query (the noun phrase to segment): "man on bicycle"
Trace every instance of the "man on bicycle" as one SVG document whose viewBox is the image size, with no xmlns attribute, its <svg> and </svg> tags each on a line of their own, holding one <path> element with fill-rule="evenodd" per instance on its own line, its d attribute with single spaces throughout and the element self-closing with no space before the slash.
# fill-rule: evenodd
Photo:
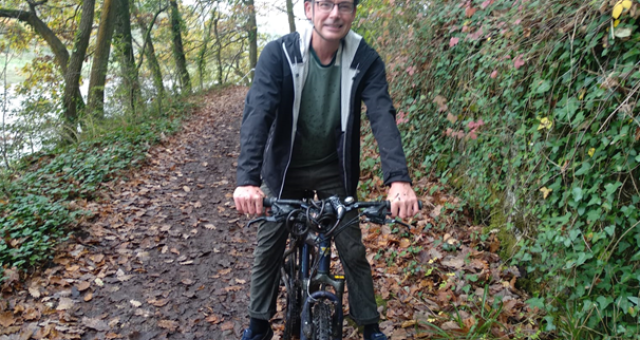
<svg viewBox="0 0 640 340">
<path fill-rule="evenodd" d="M 265 46 L 255 70 L 253 84 L 246 97 L 241 133 L 241 153 L 238 161 L 237 182 L 234 199 L 237 210 L 241 213 L 261 215 L 263 197 L 270 196 L 281 198 L 300 199 L 312 192 L 323 198 L 333 195 L 355 197 L 359 178 L 361 102 L 365 103 L 373 132 L 379 147 L 385 184 L 390 186 L 388 194 L 392 215 L 404 218 L 415 215 L 419 208 L 411 183 L 395 119 L 395 110 L 389 95 L 383 60 L 351 28 L 356 12 L 357 0 L 304 0 L 305 12 L 309 22 L 303 29 L 270 42 Z M 269 321 L 276 311 L 276 301 L 279 289 L 280 267 L 287 240 L 287 230 L 282 224 L 264 223 L 258 227 L 258 241 L 251 275 L 250 324 L 243 334 L 242 340 L 269 340 L 273 335 Z M 347 227 L 334 237 L 345 273 L 349 295 L 350 315 L 358 325 L 364 325 L 364 340 L 383 340 L 388 339 L 380 330 L 370 265 L 366 259 L 359 226 L 355 224 Z"/>
</svg>

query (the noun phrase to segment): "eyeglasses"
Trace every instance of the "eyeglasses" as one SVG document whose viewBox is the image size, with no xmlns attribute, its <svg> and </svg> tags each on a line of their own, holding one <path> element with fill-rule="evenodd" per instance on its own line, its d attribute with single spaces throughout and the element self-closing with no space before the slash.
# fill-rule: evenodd
<svg viewBox="0 0 640 340">
<path fill-rule="evenodd" d="M 337 4 L 338 10 L 340 14 L 352 14 L 354 10 L 354 2 L 344 2 L 336 3 L 329 1 L 314 1 L 318 6 L 319 10 L 324 13 L 328 13 L 332 11 Z"/>
</svg>

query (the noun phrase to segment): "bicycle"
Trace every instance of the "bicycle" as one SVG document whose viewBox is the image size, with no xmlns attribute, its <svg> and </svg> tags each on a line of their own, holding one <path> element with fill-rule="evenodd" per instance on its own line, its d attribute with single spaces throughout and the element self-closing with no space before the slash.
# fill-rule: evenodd
<svg viewBox="0 0 640 340">
<path fill-rule="evenodd" d="M 388 218 L 390 205 L 389 201 L 356 202 L 353 197 L 348 197 L 341 201 L 336 195 L 322 200 L 304 199 L 300 200 L 265 198 L 263 205 L 270 209 L 269 215 L 252 220 L 246 226 L 261 221 L 284 223 L 289 232 L 289 245 L 284 253 L 281 272 L 286 294 L 286 306 L 284 340 L 290 340 L 298 333 L 300 340 L 333 340 L 342 339 L 342 327 L 343 319 L 342 300 L 345 284 L 344 276 L 332 274 L 330 268 L 332 239 L 344 228 L 359 221 L 361 216 L 365 216 L 366 221 L 378 224 L 396 223 L 409 227 L 406 223 Z M 348 211 L 362 211 L 352 220 L 340 225 Z"/>
</svg>

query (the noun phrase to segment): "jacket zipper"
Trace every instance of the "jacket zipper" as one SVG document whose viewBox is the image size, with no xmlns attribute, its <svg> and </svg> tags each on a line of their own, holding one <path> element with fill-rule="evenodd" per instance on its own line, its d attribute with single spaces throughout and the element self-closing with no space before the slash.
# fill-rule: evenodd
<svg viewBox="0 0 640 340">
<path fill-rule="evenodd" d="M 283 43 L 282 47 L 290 67 L 292 73 L 292 77 L 294 90 L 294 96 L 292 106 L 292 113 L 295 114 L 295 106 L 296 96 L 298 91 L 297 86 L 297 79 L 300 73 L 296 71 L 294 75 L 294 64 L 291 63 L 291 60 L 286 48 L 285 44 Z M 286 175 L 291 162 L 295 136 L 296 126 L 292 126 L 292 135 L 290 145 L 290 150 L 287 163 L 282 178 L 280 191 L 278 195 L 278 199 L 280 199 L 282 195 L 285 183 Z M 297 65 L 297 55 L 295 58 L 295 65 Z"/>
</svg>

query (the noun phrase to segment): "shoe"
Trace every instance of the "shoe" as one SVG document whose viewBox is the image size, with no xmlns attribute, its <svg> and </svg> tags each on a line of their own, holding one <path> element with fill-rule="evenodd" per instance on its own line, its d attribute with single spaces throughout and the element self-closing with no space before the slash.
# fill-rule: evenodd
<svg viewBox="0 0 640 340">
<path fill-rule="evenodd" d="M 263 334 L 253 334 L 252 330 L 248 328 L 244 330 L 241 340 L 271 340 L 274 334 L 272 329 L 268 329 L 267 333 Z M 379 339 L 387 340 L 386 339 L 386 337 L 382 338 Z M 377 338 L 373 338 L 375 339 L 377 340 Z"/>
<path fill-rule="evenodd" d="M 376 332 L 370 335 L 372 336 L 369 337 L 365 337 L 365 339 L 363 340 L 388 340 L 387 336 L 381 332 Z"/>
</svg>

